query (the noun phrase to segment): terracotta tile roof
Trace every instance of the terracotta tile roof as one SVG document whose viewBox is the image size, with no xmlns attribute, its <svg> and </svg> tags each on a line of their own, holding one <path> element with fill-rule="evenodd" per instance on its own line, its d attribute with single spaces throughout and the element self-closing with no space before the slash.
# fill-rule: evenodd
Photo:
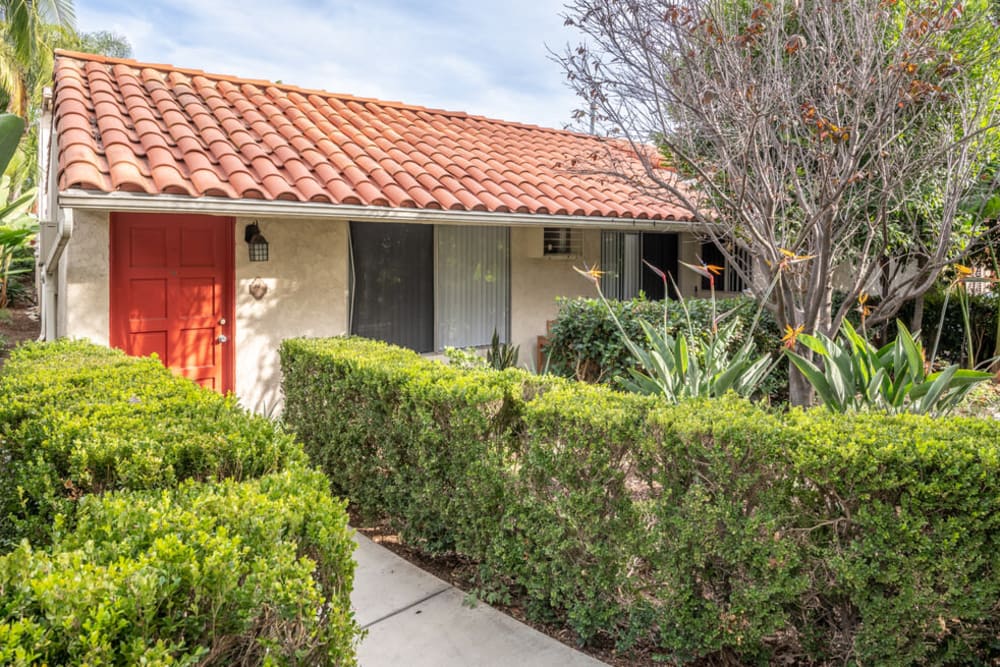
<svg viewBox="0 0 1000 667">
<path fill-rule="evenodd" d="M 609 150 L 609 142 L 591 136 L 422 107 L 309 90 L 264 81 L 241 79 L 165 65 L 58 51 L 55 70 L 54 114 L 58 136 L 59 190 L 80 189 L 102 193 L 127 192 L 407 208 L 677 220 L 691 220 L 686 210 L 645 195 L 624 182 L 578 168 L 621 150 Z"/>
</svg>

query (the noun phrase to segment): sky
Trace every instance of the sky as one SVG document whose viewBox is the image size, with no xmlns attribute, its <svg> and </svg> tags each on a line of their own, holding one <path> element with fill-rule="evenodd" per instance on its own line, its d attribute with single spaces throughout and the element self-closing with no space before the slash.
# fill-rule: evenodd
<svg viewBox="0 0 1000 667">
<path fill-rule="evenodd" d="M 247 0 L 75 0 L 77 27 L 82 31 L 108 30 L 124 36 L 131 42 L 134 59 L 249 78 L 279 80 L 287 84 L 458 111 L 557 128 L 566 127 L 578 103 L 559 64 L 552 61 L 548 48 L 558 52 L 581 41 L 577 33 L 563 25 L 563 0 L 485 0 L 448 2 L 444 0 Z"/>
</svg>

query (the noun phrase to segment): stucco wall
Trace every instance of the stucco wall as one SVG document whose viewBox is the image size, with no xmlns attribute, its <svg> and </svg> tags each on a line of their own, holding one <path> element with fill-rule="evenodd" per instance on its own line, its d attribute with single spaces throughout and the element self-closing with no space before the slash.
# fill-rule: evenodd
<svg viewBox="0 0 1000 667">
<path fill-rule="evenodd" d="M 348 228 L 346 222 L 322 220 L 299 220 L 240 219 L 236 223 L 236 392 L 245 407 L 266 413 L 281 409 L 279 347 L 281 339 L 300 336 L 325 336 L 342 335 L 347 331 L 348 277 Z M 262 234 L 269 243 L 269 262 L 250 262 L 244 236 L 245 225 L 257 221 Z M 257 301 L 248 290 L 257 277 L 268 287 L 267 294 Z"/>
<path fill-rule="evenodd" d="M 290 337 L 343 335 L 348 329 L 349 277 L 348 225 L 347 221 L 238 218 L 235 231 L 235 317 L 236 393 L 246 407 L 265 413 L 280 409 L 280 367 L 277 349 L 282 339 Z M 521 358 L 525 363 L 535 358 L 537 336 L 545 334 L 546 322 L 557 314 L 556 297 L 595 296 L 593 286 L 573 270 L 573 266 L 600 265 L 600 230 L 583 231 L 583 256 L 568 260 L 537 257 L 538 230 L 511 228 L 511 248 L 511 340 L 521 347 Z M 59 334 L 107 345 L 109 336 L 109 213 L 76 211 L 74 236 L 67 250 Z M 256 220 L 269 243 L 270 261 L 250 263 L 244 238 L 244 226 Z M 688 233 L 680 236 L 681 259 L 694 263 L 699 242 Z M 699 277 L 682 268 L 680 277 L 682 292 L 693 297 Z M 250 287 L 258 277 L 268 291 L 259 301 L 250 294 Z"/>
<path fill-rule="evenodd" d="M 73 216 L 74 229 L 72 238 L 66 249 L 63 262 L 64 270 L 60 276 L 60 293 L 57 331 L 60 336 L 88 339 L 97 344 L 109 345 L 109 311 L 110 307 L 109 258 L 109 214 L 105 211 L 74 211 Z"/>
<path fill-rule="evenodd" d="M 545 333 L 547 320 L 554 319 L 557 312 L 556 296 L 596 296 L 593 285 L 574 271 L 572 266 L 592 266 L 600 263 L 600 230 L 587 230 L 583 232 L 583 258 L 572 259 L 542 258 L 533 257 L 533 244 L 539 240 L 532 230 L 523 228 L 511 228 L 511 342 L 520 346 L 520 358 L 523 363 L 535 359 L 537 337 Z"/>
</svg>

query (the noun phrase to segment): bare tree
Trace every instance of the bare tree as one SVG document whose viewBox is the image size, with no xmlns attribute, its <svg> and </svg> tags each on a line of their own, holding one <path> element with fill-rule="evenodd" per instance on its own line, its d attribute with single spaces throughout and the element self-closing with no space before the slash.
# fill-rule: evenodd
<svg viewBox="0 0 1000 667">
<path fill-rule="evenodd" d="M 689 210 L 758 299 L 766 299 L 780 326 L 832 334 L 865 292 L 882 292 L 868 316 L 871 323 L 890 319 L 904 302 L 927 291 L 945 266 L 962 256 L 969 241 L 984 230 L 975 215 L 965 214 L 959 205 L 997 139 L 1000 42 L 988 2 L 868 0 L 646 0 L 576 0 L 567 6 L 566 21 L 583 31 L 587 44 L 559 56 L 573 86 L 602 117 L 611 134 L 626 139 L 645 166 L 644 174 L 630 173 L 605 160 L 603 168 Z M 811 391 L 799 375 L 791 386 L 792 402 L 807 403 Z M 739 249 L 749 252 L 753 266 L 741 266 L 736 256 Z M 834 287 L 847 293 L 846 301 L 834 308 Z M 661 148 L 663 163 L 650 157 L 649 142 Z"/>
</svg>

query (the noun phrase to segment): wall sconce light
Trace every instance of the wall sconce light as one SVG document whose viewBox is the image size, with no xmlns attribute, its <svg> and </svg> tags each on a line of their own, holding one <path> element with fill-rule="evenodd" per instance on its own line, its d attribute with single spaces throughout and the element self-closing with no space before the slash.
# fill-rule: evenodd
<svg viewBox="0 0 1000 667">
<path fill-rule="evenodd" d="M 249 251 L 249 261 L 254 262 L 268 261 L 269 255 L 268 242 L 260 232 L 259 225 L 256 222 L 246 225 L 245 232 L 245 241 L 247 242 Z"/>
</svg>

